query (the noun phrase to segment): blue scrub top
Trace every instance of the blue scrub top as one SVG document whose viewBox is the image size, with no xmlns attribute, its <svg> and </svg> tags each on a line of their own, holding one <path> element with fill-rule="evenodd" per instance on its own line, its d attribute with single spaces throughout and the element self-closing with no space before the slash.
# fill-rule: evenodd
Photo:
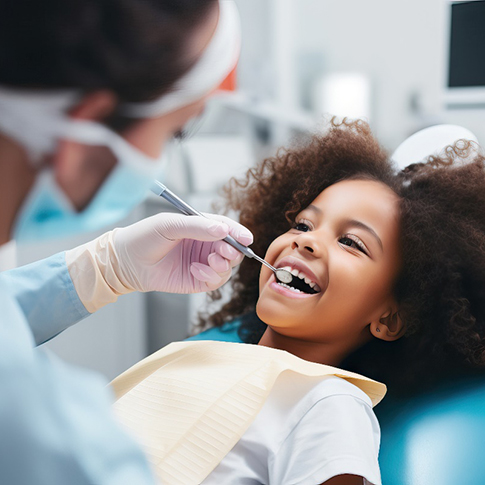
<svg viewBox="0 0 485 485">
<path fill-rule="evenodd" d="M 44 260 L 0 274 L 0 484 L 24 485 L 152 485 L 156 483 L 145 456 L 141 450 L 116 422 L 111 412 L 112 395 L 106 387 L 107 382 L 97 374 L 66 364 L 39 346 L 89 314 L 78 297 L 66 266 L 64 252 Z"/>
</svg>

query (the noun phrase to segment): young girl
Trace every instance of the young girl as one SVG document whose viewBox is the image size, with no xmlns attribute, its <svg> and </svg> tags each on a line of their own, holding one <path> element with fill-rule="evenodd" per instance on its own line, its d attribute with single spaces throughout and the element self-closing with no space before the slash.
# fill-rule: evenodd
<svg viewBox="0 0 485 485">
<path fill-rule="evenodd" d="M 206 321 L 211 326 L 242 319 L 241 340 L 260 345 L 189 343 L 190 360 L 179 347 L 153 355 L 113 383 L 119 398 L 116 409 L 133 430 L 139 431 L 152 455 L 161 457 L 156 449 L 161 438 L 165 454 L 185 436 L 153 438 L 152 429 L 168 426 L 178 415 L 167 411 L 171 406 L 185 416 L 173 429 L 189 423 L 180 460 L 169 465 L 174 469 L 186 462 L 199 466 L 192 458 L 205 448 L 217 450 L 215 442 L 246 418 L 236 438 L 202 483 L 345 484 L 380 483 L 378 464 L 379 427 L 371 406 L 379 401 L 379 386 L 328 365 L 361 372 L 388 384 L 392 392 L 416 391 L 451 373 L 468 372 L 484 363 L 485 219 L 485 160 L 478 152 L 468 165 L 451 163 L 470 154 L 470 144 L 448 151 L 445 157 L 411 166 L 398 175 L 364 122 L 336 124 L 326 133 L 297 148 L 281 152 L 248 173 L 246 180 L 232 183 L 227 190 L 228 206 L 240 213 L 240 221 L 255 233 L 254 250 L 275 266 L 289 269 L 294 276 L 290 285 L 280 284 L 269 270 L 245 259 L 233 281 L 233 298 Z M 268 380 L 252 373 L 238 397 L 224 400 L 239 383 L 242 362 L 249 368 L 257 357 L 271 355 L 261 368 L 279 367 Z M 235 380 L 215 402 L 207 401 L 202 422 L 194 403 L 215 392 L 220 375 Z M 262 405 L 243 419 L 237 412 L 256 396 L 258 387 L 267 390 Z M 203 422 L 207 439 L 189 433 Z M 235 422 L 220 430 L 224 419 Z M 207 417 L 215 407 L 224 411 Z M 169 387 L 180 379 L 184 386 Z M 159 412 L 171 416 L 163 422 Z M 139 410 L 150 402 L 150 410 Z"/>
<path fill-rule="evenodd" d="M 366 343 L 343 356 L 338 365 L 387 383 L 389 393 L 405 397 L 455 377 L 483 373 L 485 358 L 485 160 L 479 148 L 471 142 L 461 141 L 424 163 L 413 164 L 398 173 L 364 122 L 356 121 L 332 127 L 326 135 L 314 137 L 309 144 L 290 150 L 285 150 L 248 172 L 246 179 L 232 182 L 226 189 L 227 207 L 239 213 L 241 222 L 253 232 L 255 241 L 252 247 L 257 254 L 264 254 L 274 239 L 286 232 L 317 238 L 314 220 L 305 209 L 329 187 L 344 180 L 376 181 L 365 204 L 393 206 L 391 201 L 380 200 L 378 195 L 386 186 L 397 202 L 397 257 L 389 262 L 388 271 L 396 271 L 392 286 L 386 287 L 393 297 L 387 316 L 380 318 L 380 325 L 369 323 L 364 333 L 368 338 Z M 259 292 L 258 275 L 260 268 L 254 261 L 245 259 L 232 281 L 232 298 L 220 311 L 201 320 L 201 328 L 229 326 L 226 322 L 242 321 L 238 331 L 241 341 L 257 344 L 267 329 L 265 319 L 256 311 Z M 365 308 L 359 298 L 372 285 L 371 275 L 364 272 L 361 280 L 352 274 L 352 283 L 345 283 L 337 312 L 342 314 L 354 306 Z M 365 259 L 372 248 L 362 246 L 362 231 L 350 236 L 343 231 L 345 239 L 335 242 Z M 348 184 L 348 200 L 358 193 Z M 354 212 L 363 208 L 358 201 L 354 201 Z M 217 300 L 221 295 L 214 291 L 212 298 Z M 389 285 L 390 279 L 381 279 L 381 283 Z M 352 285 L 361 284 L 357 291 Z"/>
</svg>

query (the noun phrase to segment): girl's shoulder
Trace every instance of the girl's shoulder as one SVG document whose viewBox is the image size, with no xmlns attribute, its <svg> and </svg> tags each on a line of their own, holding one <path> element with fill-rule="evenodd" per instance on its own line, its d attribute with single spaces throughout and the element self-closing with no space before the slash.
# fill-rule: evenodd
<svg viewBox="0 0 485 485">
<path fill-rule="evenodd" d="M 272 419 L 285 423 L 286 431 L 282 430 L 283 434 L 289 432 L 315 407 L 323 410 L 327 408 L 340 409 L 360 408 L 363 419 L 375 419 L 371 400 L 368 395 L 355 385 L 345 379 L 332 375 L 321 377 L 309 377 L 291 373 L 286 373 L 277 380 L 264 407 L 271 409 Z"/>
<path fill-rule="evenodd" d="M 331 397 L 346 396 L 356 399 L 364 403 L 372 409 L 373 406 L 370 398 L 363 390 L 347 380 L 337 376 L 331 375 L 324 378 L 310 389 L 306 398 L 311 402 L 316 402 L 319 400 Z"/>
<path fill-rule="evenodd" d="M 338 474 L 357 473 L 366 478 L 369 483 L 380 484 L 379 468 L 377 460 L 380 440 L 380 428 L 369 397 L 358 387 L 344 379 L 334 376 L 311 378 L 287 372 L 275 384 L 261 411 L 241 441 L 239 447 L 245 450 L 246 457 L 251 447 L 246 443 L 259 443 L 258 453 L 260 458 L 263 454 L 273 483 L 321 483 Z"/>
</svg>

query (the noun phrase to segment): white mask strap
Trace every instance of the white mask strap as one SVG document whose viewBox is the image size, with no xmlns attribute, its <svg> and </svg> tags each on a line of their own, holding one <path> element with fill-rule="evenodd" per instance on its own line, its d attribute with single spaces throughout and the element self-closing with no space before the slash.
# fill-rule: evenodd
<svg viewBox="0 0 485 485">
<path fill-rule="evenodd" d="M 59 139 L 66 139 L 93 146 L 105 146 L 109 148 L 120 162 L 131 167 L 139 172 L 154 176 L 159 168 L 157 163 L 158 159 L 151 158 L 127 142 L 124 138 L 100 123 L 92 121 L 73 119 L 64 113 L 76 102 L 77 96 L 72 93 L 41 94 L 35 93 L 22 93 L 4 90 L 0 88 L 0 131 L 18 141 L 29 152 L 29 159 L 36 165 L 43 155 L 54 152 Z"/>
<path fill-rule="evenodd" d="M 18 90 L 0 87 L 0 131 L 15 140 L 26 149 L 29 155 L 29 159 L 33 164 L 37 164 L 43 155 L 54 152 L 58 141 L 57 137 L 46 135 L 46 124 L 49 125 L 51 119 L 67 119 L 66 113 L 72 108 L 81 97 L 73 91 L 40 92 L 36 91 Z"/>
</svg>

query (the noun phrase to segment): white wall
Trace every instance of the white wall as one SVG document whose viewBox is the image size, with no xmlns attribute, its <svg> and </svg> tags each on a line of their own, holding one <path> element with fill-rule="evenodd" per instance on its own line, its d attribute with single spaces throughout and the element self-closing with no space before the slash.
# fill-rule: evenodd
<svg viewBox="0 0 485 485">
<path fill-rule="evenodd" d="M 475 110 L 442 112 L 441 107 L 441 90 L 444 80 L 444 67 L 447 37 L 446 9 L 449 3 L 443 0 L 408 0 L 404 1 L 386 0 L 295 0 L 295 25 L 296 33 L 290 32 L 296 39 L 297 66 L 307 59 L 313 59 L 322 64 L 317 66 L 323 73 L 339 71 L 357 71 L 366 73 L 373 83 L 373 115 L 371 121 L 376 134 L 389 149 L 393 149 L 408 135 L 426 124 L 444 122 L 462 124 L 475 132 L 481 142 L 485 142 L 484 112 Z M 411 98 L 417 94 L 420 98 L 425 117 L 417 117 L 410 107 Z"/>
<path fill-rule="evenodd" d="M 422 93 L 427 105 L 435 108 L 437 91 L 441 81 L 443 28 L 441 24 L 441 0 L 408 0 L 404 1 L 374 0 L 365 1 L 357 0 L 299 0 L 298 34 L 299 52 L 318 50 L 322 52 L 325 72 L 354 70 L 367 74 L 373 85 L 373 124 L 377 135 L 392 149 L 415 127 L 415 120 L 410 110 L 410 97 L 416 92 Z"/>
</svg>

